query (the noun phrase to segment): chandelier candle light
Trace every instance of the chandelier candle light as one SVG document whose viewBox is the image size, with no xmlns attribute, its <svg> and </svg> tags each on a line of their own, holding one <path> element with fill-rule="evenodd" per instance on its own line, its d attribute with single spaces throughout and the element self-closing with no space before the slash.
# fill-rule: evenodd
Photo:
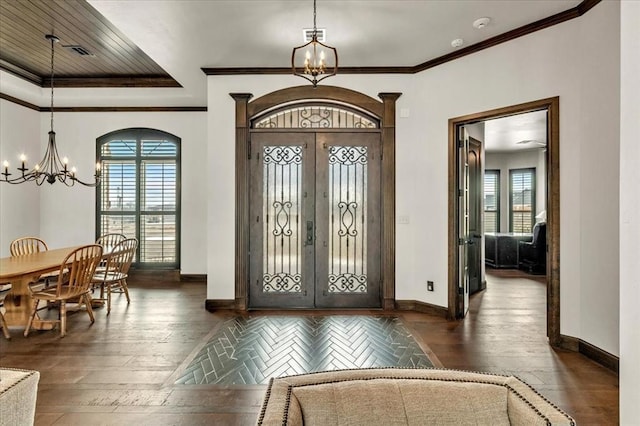
<svg viewBox="0 0 640 426">
<path fill-rule="evenodd" d="M 313 30 L 311 40 L 305 44 L 294 48 L 292 54 L 292 73 L 309 81 L 316 87 L 318 82 L 337 74 L 338 64 L 338 56 L 335 48 L 324 44 L 318 40 L 318 33 L 316 25 L 316 0 L 313 1 Z"/>
<path fill-rule="evenodd" d="M 84 182 L 76 177 L 76 167 L 68 168 L 68 161 L 67 156 L 61 159 L 57 150 L 55 137 L 55 133 L 53 129 L 54 99 L 54 44 L 60 40 L 55 35 L 46 35 L 45 38 L 51 42 L 51 101 L 50 105 L 51 119 L 51 129 L 48 134 L 48 144 L 43 159 L 30 170 L 26 167 L 27 158 L 23 153 L 20 157 L 21 167 L 16 168 L 22 173 L 17 177 L 10 179 L 11 173 L 9 173 L 9 162 L 5 160 L 3 164 L 4 170 L 1 174 L 5 178 L 0 181 L 12 184 L 18 184 L 31 181 L 35 181 L 38 186 L 42 185 L 45 181 L 51 184 L 57 181 L 61 182 L 68 186 L 72 186 L 77 182 L 85 186 L 94 187 L 99 184 L 101 173 L 101 163 L 96 163 L 94 182 Z"/>
</svg>

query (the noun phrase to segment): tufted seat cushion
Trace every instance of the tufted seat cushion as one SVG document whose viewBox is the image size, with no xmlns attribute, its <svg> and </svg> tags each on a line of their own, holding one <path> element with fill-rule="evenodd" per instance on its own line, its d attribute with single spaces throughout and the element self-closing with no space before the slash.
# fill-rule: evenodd
<svg viewBox="0 0 640 426">
<path fill-rule="evenodd" d="M 464 425 L 544 425 L 548 424 L 569 425 L 574 424 L 573 419 L 554 406 L 523 382 L 512 376 L 507 376 L 439 369 L 358 369 L 290 376 L 271 380 L 257 425 L 329 425 L 344 426 L 367 425 L 383 425 L 388 426 L 437 424 Z"/>
</svg>

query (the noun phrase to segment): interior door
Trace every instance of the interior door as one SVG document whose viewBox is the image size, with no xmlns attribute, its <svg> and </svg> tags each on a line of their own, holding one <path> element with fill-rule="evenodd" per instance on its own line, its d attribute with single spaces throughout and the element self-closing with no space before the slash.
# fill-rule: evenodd
<svg viewBox="0 0 640 426">
<path fill-rule="evenodd" d="M 255 132 L 251 139 L 250 180 L 250 263 L 249 308 L 356 308 L 381 306 L 380 287 L 380 132 Z"/>
<path fill-rule="evenodd" d="M 469 287 L 469 294 L 473 294 L 483 289 L 484 287 L 482 279 L 482 238 L 483 232 L 482 225 L 482 202 L 483 198 L 482 189 L 482 172 L 481 153 L 482 143 L 470 136 L 469 141 L 469 148 L 467 160 L 469 175 L 469 185 L 468 189 L 469 201 L 469 235 L 467 247 L 468 259 Z"/>
<path fill-rule="evenodd" d="M 458 128 L 458 210 L 459 214 L 458 221 L 458 297 L 457 317 L 465 317 L 469 308 L 469 247 L 472 241 L 470 237 L 469 175 L 469 134 L 463 125 Z"/>
</svg>

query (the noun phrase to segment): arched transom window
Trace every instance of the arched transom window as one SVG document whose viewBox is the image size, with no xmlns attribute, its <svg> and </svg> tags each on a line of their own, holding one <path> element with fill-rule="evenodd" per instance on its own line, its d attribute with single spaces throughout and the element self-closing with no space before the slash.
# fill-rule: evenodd
<svg viewBox="0 0 640 426">
<path fill-rule="evenodd" d="M 302 105 L 288 106 L 272 111 L 253 120 L 253 128 L 258 129 L 372 129 L 380 128 L 378 120 L 360 111 L 345 106 L 321 103 L 315 103 Z"/>
</svg>

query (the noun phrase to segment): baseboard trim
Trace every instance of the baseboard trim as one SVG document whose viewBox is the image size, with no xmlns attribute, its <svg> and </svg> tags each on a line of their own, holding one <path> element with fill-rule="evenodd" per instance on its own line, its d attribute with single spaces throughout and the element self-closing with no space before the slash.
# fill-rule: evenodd
<svg viewBox="0 0 640 426">
<path fill-rule="evenodd" d="M 132 267 L 129 273 L 132 277 L 139 276 L 139 277 L 152 278 L 155 276 L 163 280 L 178 281 L 180 280 L 180 271 L 176 269 L 140 269 Z"/>
<path fill-rule="evenodd" d="M 589 358 L 608 369 L 619 375 L 619 357 L 612 354 L 606 351 L 580 339 L 579 344 L 579 352 Z"/>
<path fill-rule="evenodd" d="M 206 284 L 207 278 L 207 274 L 180 274 L 180 281 L 187 282 L 205 282 Z"/>
<path fill-rule="evenodd" d="M 425 302 L 413 300 L 396 300 L 395 305 L 396 309 L 400 311 L 414 311 L 438 316 L 442 317 L 447 318 L 448 314 L 448 308 L 430 304 Z"/>
<path fill-rule="evenodd" d="M 575 352 L 579 352 L 579 343 L 580 339 L 570 336 L 564 335 L 560 335 L 560 338 L 558 346 L 560 348 Z"/>
<path fill-rule="evenodd" d="M 231 299 L 205 299 L 205 309 L 210 312 L 215 312 L 221 310 L 236 310 L 236 305 L 235 300 Z"/>
<path fill-rule="evenodd" d="M 619 374 L 619 357 L 614 355 L 583 340 L 578 338 L 564 335 L 561 335 L 560 347 L 579 353 L 617 374 Z"/>
</svg>

